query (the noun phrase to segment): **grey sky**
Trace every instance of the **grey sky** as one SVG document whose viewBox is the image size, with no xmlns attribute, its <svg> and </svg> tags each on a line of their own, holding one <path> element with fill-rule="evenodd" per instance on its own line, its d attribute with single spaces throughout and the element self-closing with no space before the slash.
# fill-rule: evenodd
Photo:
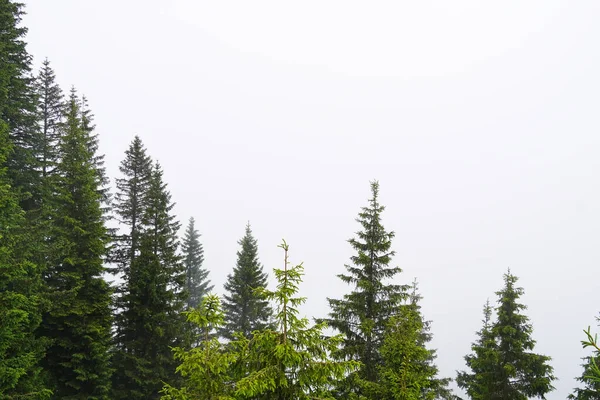
<svg viewBox="0 0 600 400">
<path fill-rule="evenodd" d="M 420 281 L 425 316 L 433 320 L 434 346 L 438 348 L 441 373 L 454 377 L 480 326 L 482 305 L 502 286 L 502 275 L 509 266 L 520 279 L 540 352 L 551 355 L 559 381 L 549 399 L 564 399 L 575 384 L 572 378 L 580 374 L 582 328 L 596 324 L 598 286 L 600 203 L 600 47 L 600 1 L 419 1 L 369 2 L 339 1 L 265 2 L 120 0 L 26 0 L 29 50 L 37 67 L 48 56 L 65 91 L 72 84 L 89 97 L 112 179 L 134 133 L 140 135 L 153 157 L 161 161 L 182 222 L 194 215 L 201 233 L 211 278 L 219 290 L 235 262 L 238 241 L 249 219 L 259 242 L 260 257 L 267 270 L 281 266 L 280 240 L 284 236 L 291 246 L 292 261 L 305 263 L 306 278 L 301 290 L 310 299 L 303 311 L 311 317 L 327 313 L 325 296 L 338 297 L 350 289 L 336 279 L 352 252 L 346 241 L 359 228 L 353 219 L 369 197 L 369 179 L 380 179 L 385 227 L 396 232 L 394 263 L 405 269 L 400 282 Z"/>
</svg>

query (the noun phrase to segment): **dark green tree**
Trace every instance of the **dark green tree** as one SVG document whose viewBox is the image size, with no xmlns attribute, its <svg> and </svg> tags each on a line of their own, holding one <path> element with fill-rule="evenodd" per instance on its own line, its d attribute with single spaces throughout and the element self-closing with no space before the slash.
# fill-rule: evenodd
<svg viewBox="0 0 600 400">
<path fill-rule="evenodd" d="M 115 349 L 114 364 L 116 371 L 113 377 L 113 390 L 115 398 L 127 398 L 130 381 L 135 378 L 134 372 L 137 368 L 132 346 L 136 341 L 138 321 L 132 319 L 138 315 L 136 310 L 139 306 L 131 295 L 131 289 L 135 284 L 131 275 L 131 267 L 139 255 L 140 237 L 143 230 L 142 219 L 148 205 L 148 194 L 152 171 L 152 162 L 140 138 L 136 136 L 125 153 L 125 157 L 119 166 L 122 177 L 116 180 L 117 191 L 113 205 L 113 210 L 120 227 L 120 234 L 114 234 L 114 243 L 111 253 L 111 260 L 115 267 L 111 269 L 112 273 L 117 274 L 123 282 L 116 287 L 115 314 Z"/>
<path fill-rule="evenodd" d="M 584 358 L 584 363 L 582 366 L 584 370 L 581 376 L 576 379 L 581 383 L 582 387 L 574 389 L 574 393 L 569 396 L 569 399 L 578 400 L 600 400 L 600 342 L 598 342 L 597 335 L 592 335 L 589 327 L 585 332 L 587 336 L 587 340 L 581 342 L 584 348 L 589 347 L 593 348 L 593 354 Z M 596 319 L 600 322 L 600 317 Z"/>
<path fill-rule="evenodd" d="M 223 308 L 225 312 L 225 324 L 220 331 L 222 336 L 230 340 L 234 338 L 235 333 L 240 333 L 246 337 L 250 337 L 253 331 L 263 329 L 270 326 L 271 319 L 273 314 L 268 302 L 265 298 L 258 294 L 258 289 L 267 287 L 267 274 L 263 272 L 263 268 L 258 259 L 258 248 L 257 241 L 254 237 L 249 223 L 248 222 L 243 238 L 238 242 L 241 248 L 237 253 L 237 262 L 232 274 L 229 274 L 225 286 L 226 294 L 224 295 Z"/>
<path fill-rule="evenodd" d="M 122 341 L 116 358 L 118 371 L 117 386 L 114 397 L 128 399 L 157 399 L 164 382 L 174 382 L 176 364 L 171 351 L 171 347 L 185 347 L 185 340 L 190 336 L 182 313 L 187 295 L 185 289 L 185 271 L 181 258 L 178 254 L 178 242 L 177 233 L 180 227 L 172 213 L 174 204 L 164 182 L 161 167 L 157 164 L 152 171 L 146 196 L 146 202 L 140 225 L 139 240 L 139 253 L 133 261 L 127 275 L 128 292 L 123 296 L 125 308 L 122 313 L 121 322 Z"/>
<path fill-rule="evenodd" d="M 6 161 L 12 148 L 8 138 L 8 131 L 6 123 L 0 121 L 0 399 L 17 399 L 29 395 L 36 398 L 47 398 L 49 394 L 40 381 L 40 370 L 38 364 L 43 354 L 43 343 L 33 335 L 41 322 L 40 303 L 40 274 L 37 267 L 27 260 L 27 249 L 25 245 L 28 241 L 27 233 L 22 230 L 25 218 L 23 211 L 19 207 L 18 200 L 8 180 L 6 168 Z"/>
<path fill-rule="evenodd" d="M 120 169 L 123 177 L 116 180 L 117 190 L 113 207 L 117 219 L 124 233 L 116 237 L 112 260 L 117 266 L 112 272 L 122 274 L 123 278 L 127 281 L 131 266 L 139 252 L 139 238 L 142 228 L 141 218 L 147 207 L 147 197 L 150 185 L 152 169 L 152 160 L 147 154 L 140 137 L 136 136 L 125 153 L 125 159 L 121 162 Z M 123 287 L 127 291 L 127 282 Z"/>
<path fill-rule="evenodd" d="M 378 371 L 383 362 L 380 351 L 388 321 L 397 312 L 398 308 L 407 295 L 407 286 L 388 283 L 401 272 L 401 268 L 389 266 L 395 253 L 391 248 L 394 233 L 386 231 L 381 222 L 381 215 L 386 208 L 379 203 L 379 182 L 371 182 L 372 196 L 367 207 L 363 207 L 357 219 L 363 229 L 348 241 L 357 254 L 351 257 L 352 265 L 346 265 L 347 274 L 337 275 L 342 281 L 352 286 L 353 290 L 341 299 L 328 299 L 331 311 L 326 322 L 345 336 L 344 345 L 336 355 L 340 359 L 358 360 L 363 364 L 357 376 L 350 376 L 345 386 L 341 388 L 340 396 L 351 392 L 368 395 L 380 379 Z"/>
<path fill-rule="evenodd" d="M 192 216 L 189 221 L 182 244 L 183 261 L 186 271 L 186 288 L 188 293 L 187 308 L 189 309 L 196 308 L 201 302 L 203 297 L 211 291 L 214 286 L 210 284 L 208 277 L 209 271 L 203 267 L 204 255 L 202 244 L 199 242 L 200 235 L 195 227 L 195 221 Z"/>
<path fill-rule="evenodd" d="M 7 125 L 10 140 L 12 144 L 12 150 L 7 159 L 8 175 L 15 191 L 17 191 L 22 208 L 26 211 L 37 208 L 36 200 L 32 194 L 40 184 L 33 148 L 36 137 L 36 105 L 33 84 L 34 79 L 31 75 L 31 57 L 27 52 L 24 38 L 28 30 L 20 24 L 24 13 L 22 3 L 9 0 L 0 0 L 0 121 L 4 121 Z"/>
<path fill-rule="evenodd" d="M 493 394 L 499 391 L 499 386 L 495 377 L 496 369 L 496 365 L 499 361 L 499 356 L 498 347 L 494 336 L 492 332 L 492 316 L 493 310 L 488 300 L 484 306 L 483 312 L 484 316 L 482 329 L 477 332 L 478 340 L 471 345 L 472 354 L 465 356 L 465 361 L 472 372 L 468 373 L 463 371 L 459 372 L 456 380 L 459 387 L 465 390 L 471 399 L 491 399 Z"/>
<path fill-rule="evenodd" d="M 56 82 L 55 74 L 47 58 L 43 63 L 35 83 L 35 87 L 37 96 L 38 117 L 39 125 L 38 136 L 35 141 L 34 152 L 42 177 L 45 178 L 51 174 L 55 169 L 58 162 L 59 150 L 58 146 L 60 137 L 60 129 L 64 115 L 65 109 L 64 97 L 61 89 Z"/>
<path fill-rule="evenodd" d="M 550 357 L 534 353 L 535 342 L 531 337 L 533 329 L 528 319 L 522 312 L 527 307 L 517 301 L 523 294 L 523 289 L 515 286 L 518 278 L 509 272 L 504 275 L 505 287 L 496 293 L 499 298 L 496 310 L 497 321 L 490 325 L 491 308 L 486 304 L 484 326 L 478 335 L 479 339 L 472 347 L 473 353 L 464 357 L 472 373 L 459 372 L 457 379 L 458 386 L 465 389 L 472 399 L 501 400 L 525 400 L 533 397 L 544 398 L 546 394 L 553 390 L 552 381 L 556 379 L 553 375 L 553 368 L 549 365 Z"/>
<path fill-rule="evenodd" d="M 102 209 L 102 189 L 99 185 L 100 172 L 96 169 L 93 161 L 96 155 L 90 149 L 91 139 L 82 122 L 81 103 L 73 88 L 67 107 L 65 122 L 62 127 L 59 159 L 55 189 L 56 193 L 52 206 L 54 215 L 51 237 L 53 252 L 46 281 L 51 307 L 44 316 L 42 327 L 43 336 L 51 338 L 52 342 L 43 361 L 54 392 L 53 399 L 108 399 L 112 369 L 110 365 L 111 313 L 111 290 L 103 275 L 105 271 L 103 259 L 106 254 L 109 238 Z"/>
</svg>

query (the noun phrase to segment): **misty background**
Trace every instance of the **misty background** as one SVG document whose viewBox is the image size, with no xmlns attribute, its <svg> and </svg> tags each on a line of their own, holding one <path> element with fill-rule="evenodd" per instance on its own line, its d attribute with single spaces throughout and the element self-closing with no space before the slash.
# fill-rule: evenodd
<svg viewBox="0 0 600 400">
<path fill-rule="evenodd" d="M 260 258 L 267 272 L 283 264 L 283 253 L 276 247 L 284 237 L 291 246 L 291 262 L 305 262 L 306 276 L 300 292 L 309 298 L 302 312 L 312 318 L 328 313 L 326 297 L 338 298 L 351 289 L 334 276 L 342 272 L 353 251 L 346 242 L 359 228 L 354 218 L 370 196 L 369 180 L 380 180 L 384 227 L 396 232 L 394 264 L 403 268 L 399 284 L 419 279 L 424 316 L 431 321 L 441 375 L 455 377 L 481 324 L 483 303 L 502 287 L 502 274 L 510 267 L 525 290 L 522 300 L 533 325 L 537 352 L 551 356 L 558 381 L 548 399 L 565 399 L 581 371 L 583 328 L 596 325 L 600 228 L 600 48 L 599 1 L 409 2 L 304 1 L 300 3 L 269 1 L 222 1 L 216 2 L 137 0 L 120 1 L 26 0 L 24 23 L 35 69 L 48 57 L 63 88 L 76 87 L 89 98 L 111 180 L 118 176 L 118 166 L 133 135 L 140 135 L 151 156 L 161 162 L 181 223 L 195 216 L 205 253 L 205 263 L 218 293 L 235 264 L 239 241 L 249 220 L 258 242 Z"/>
</svg>

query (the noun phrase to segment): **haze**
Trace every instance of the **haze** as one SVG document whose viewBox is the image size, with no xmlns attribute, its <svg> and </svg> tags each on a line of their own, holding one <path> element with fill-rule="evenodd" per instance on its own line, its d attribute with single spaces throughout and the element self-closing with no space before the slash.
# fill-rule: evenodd
<svg viewBox="0 0 600 400">
<path fill-rule="evenodd" d="M 277 246 L 284 237 L 291 246 L 292 262 L 304 262 L 307 271 L 301 292 L 310 299 L 302 311 L 310 318 L 328 313 L 326 297 L 339 297 L 351 289 L 335 278 L 353 253 L 346 241 L 359 229 L 354 219 L 369 197 L 369 180 L 380 180 L 384 227 L 396 231 L 394 263 L 403 268 L 401 284 L 419 278 L 425 317 L 433 321 L 434 342 L 442 375 L 455 377 L 481 324 L 483 303 L 502 287 L 502 275 L 508 268 L 521 279 L 539 353 L 550 355 L 559 381 L 548 399 L 565 399 L 581 372 L 583 328 L 596 323 L 598 282 L 600 207 L 600 91 L 599 2 L 593 1 L 451 1 L 404 2 L 304 1 L 215 2 L 136 0 L 120 1 L 26 0 L 28 47 L 36 68 L 48 56 L 63 88 L 75 85 L 90 101 L 111 179 L 118 177 L 118 165 L 135 133 L 141 136 L 150 154 L 161 162 L 182 224 L 193 215 L 201 232 L 207 266 L 219 292 L 236 259 L 237 244 L 249 220 L 259 243 L 260 257 L 267 270 L 281 266 L 283 256 Z"/>
</svg>

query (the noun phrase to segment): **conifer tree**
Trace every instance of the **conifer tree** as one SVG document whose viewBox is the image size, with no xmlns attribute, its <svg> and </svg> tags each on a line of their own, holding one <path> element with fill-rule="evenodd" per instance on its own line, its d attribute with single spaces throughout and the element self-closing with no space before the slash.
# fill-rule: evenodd
<svg viewBox="0 0 600 400">
<path fill-rule="evenodd" d="M 322 334 L 327 324 L 321 323 L 310 327 L 308 319 L 299 317 L 298 307 L 305 302 L 306 298 L 296 297 L 304 272 L 302 264 L 291 266 L 288 260 L 289 246 L 284 242 L 280 246 L 285 252 L 283 269 L 273 269 L 278 283 L 275 291 L 259 290 L 268 299 L 274 302 L 277 308 L 275 318 L 276 330 L 267 329 L 255 332 L 250 340 L 246 340 L 247 346 L 238 346 L 244 356 L 244 361 L 250 368 L 243 378 L 235 382 L 236 398 L 247 399 L 291 400 L 331 398 L 330 390 L 343 377 L 357 369 L 358 363 L 354 361 L 333 361 L 329 359 L 330 354 L 338 349 L 343 339 L 342 334 L 327 338 Z"/>
<path fill-rule="evenodd" d="M 52 226 L 53 257 L 47 275 L 46 283 L 49 291 L 50 309 L 44 316 L 41 333 L 53 341 L 47 351 L 43 364 L 50 377 L 54 393 L 53 399 L 108 399 L 112 371 L 110 365 L 111 293 L 109 285 L 103 278 L 104 271 L 103 258 L 106 254 L 109 238 L 104 222 L 99 172 L 94 165 L 95 154 L 90 149 L 90 136 L 82 124 L 81 103 L 73 89 L 68 103 L 66 116 L 60 143 L 60 161 L 57 166 L 56 194 L 53 204 L 54 219 Z"/>
<path fill-rule="evenodd" d="M 401 272 L 401 268 L 389 266 L 395 253 L 391 248 L 394 233 L 386 231 L 381 222 L 381 215 L 386 208 L 379 203 L 379 182 L 371 182 L 372 196 L 367 207 L 363 207 L 357 219 L 363 229 L 357 233 L 357 238 L 350 239 L 349 243 L 357 253 L 351 257 L 352 265 L 346 265 L 347 274 L 337 275 L 342 281 L 352 286 L 353 290 L 341 299 L 328 299 L 331 310 L 327 323 L 344 335 L 345 341 L 340 351 L 335 355 L 340 359 L 358 360 L 363 364 L 357 376 L 351 376 L 344 387 L 340 388 L 341 394 L 352 393 L 364 394 L 370 391 L 369 387 L 375 385 L 379 380 L 378 372 L 382 362 L 380 351 L 385 331 L 389 318 L 396 313 L 402 301 L 406 296 L 407 286 L 392 284 L 385 281 L 393 279 Z"/>
<path fill-rule="evenodd" d="M 53 172 L 58 162 L 58 147 L 60 136 L 60 128 L 64 114 L 64 98 L 61 89 L 56 82 L 55 74 L 48 59 L 45 59 L 35 82 L 35 87 L 38 100 L 37 104 L 38 110 L 39 127 L 38 136 L 35 141 L 34 151 L 42 177 L 45 178 Z"/>
<path fill-rule="evenodd" d="M 431 327 L 431 321 L 424 320 L 419 303 L 422 297 L 418 292 L 417 282 L 413 281 L 412 292 L 408 303 L 399 307 L 397 315 L 391 318 L 387 328 L 381 350 L 383 361 L 380 371 L 381 381 L 380 385 L 381 389 L 378 398 L 404 399 L 455 399 L 448 387 L 451 379 L 438 377 L 439 370 L 435 364 L 436 354 L 435 350 L 427 348 L 427 344 L 432 340 Z"/>
<path fill-rule="evenodd" d="M 186 271 L 186 286 L 188 294 L 187 307 L 189 309 L 196 308 L 201 302 L 204 296 L 210 292 L 214 286 L 210 284 L 208 277 L 209 271 L 203 268 L 203 264 L 204 258 L 202 245 L 199 240 L 200 236 L 195 227 L 195 221 L 193 217 L 189 220 L 182 246 L 183 260 Z"/>
<path fill-rule="evenodd" d="M 26 211 L 37 208 L 32 194 L 39 185 L 39 175 L 36 170 L 37 164 L 34 156 L 33 149 L 36 133 L 36 106 L 31 73 L 31 57 L 27 52 L 24 38 L 28 30 L 20 24 L 24 13 L 22 3 L 9 0 L 0 0 L 0 121 L 4 121 L 7 125 L 10 140 L 12 144 L 12 150 L 7 160 L 8 174 L 14 188 L 17 192 L 22 208 Z"/>
<path fill-rule="evenodd" d="M 235 365 L 239 362 L 243 364 L 243 353 L 236 351 L 236 347 L 223 345 L 213 334 L 214 330 L 222 325 L 224 320 L 224 315 L 221 308 L 219 297 L 213 294 L 209 294 L 203 297 L 199 306 L 186 311 L 187 321 L 197 326 L 199 335 L 199 345 L 191 349 L 179 347 L 174 348 L 174 356 L 180 363 L 176 371 L 184 377 L 184 382 L 181 389 L 168 384 L 164 386 L 162 400 L 187 400 L 191 399 L 222 400 L 233 400 L 235 385 L 231 384 L 235 381 Z"/>
<path fill-rule="evenodd" d="M 147 194 L 149 189 L 152 170 L 152 159 L 146 154 L 146 150 L 140 138 L 136 135 L 125 154 L 125 158 L 121 163 L 119 170 L 124 176 L 116 180 L 117 191 L 115 195 L 114 210 L 117 218 L 125 233 L 117 237 L 112 261 L 117 264 L 117 268 L 112 272 L 123 274 L 126 281 L 130 270 L 131 265 L 139 253 L 139 240 L 142 216 L 147 208 Z"/>
<path fill-rule="evenodd" d="M 128 397 L 128 386 L 137 367 L 131 346 L 135 342 L 137 334 L 136 328 L 139 321 L 134 320 L 139 311 L 136 311 L 135 297 L 131 297 L 131 288 L 134 284 L 131 274 L 131 266 L 139 255 L 140 237 L 143 230 L 142 219 L 148 204 L 147 200 L 152 171 L 152 163 L 140 138 L 136 135 L 126 152 L 124 160 L 120 163 L 120 172 L 124 176 L 116 180 L 117 189 L 113 209 L 120 224 L 122 233 L 114 236 L 114 245 L 111 252 L 111 261 L 117 266 L 110 271 L 120 276 L 123 282 L 117 286 L 115 305 L 116 310 L 115 321 L 115 354 L 114 359 L 115 373 L 113 377 L 113 396 L 118 399 Z"/>
<path fill-rule="evenodd" d="M 237 262 L 232 274 L 229 274 L 225 287 L 227 293 L 224 296 L 223 306 L 225 313 L 225 323 L 220 332 L 222 336 L 230 340 L 234 338 L 235 333 L 239 332 L 246 337 L 250 337 L 253 331 L 260 330 L 270 326 L 272 311 L 267 300 L 258 294 L 258 289 L 267 287 L 267 274 L 263 272 L 263 268 L 258 259 L 258 248 L 257 241 L 254 237 L 249 223 L 248 222 L 243 238 L 238 242 L 241 248 L 237 253 Z"/>
<path fill-rule="evenodd" d="M 49 394 L 40 381 L 40 370 L 38 364 L 43 354 L 43 343 L 35 337 L 34 333 L 41 321 L 40 306 L 40 275 L 37 267 L 27 260 L 23 244 L 28 242 L 26 232 L 23 232 L 24 214 L 18 204 L 17 198 L 8 180 L 6 168 L 6 161 L 12 148 L 8 138 L 8 129 L 6 124 L 0 120 L 0 326 L 0 399 L 16 399 L 29 395 L 38 398 L 47 398 Z"/>
<path fill-rule="evenodd" d="M 161 168 L 157 163 L 152 171 L 146 196 L 146 202 L 141 222 L 139 236 L 139 253 L 132 263 L 127 276 L 128 291 L 124 296 L 124 308 L 121 318 L 122 339 L 116 359 L 118 371 L 115 398 L 134 399 L 155 399 L 159 397 L 159 392 L 165 382 L 174 380 L 176 365 L 171 352 L 171 347 L 185 346 L 184 340 L 189 337 L 182 313 L 187 295 L 185 291 L 185 270 L 178 254 L 178 244 L 177 233 L 180 225 L 172 214 L 173 202 L 164 182 Z"/>
<path fill-rule="evenodd" d="M 593 351 L 592 355 L 584 358 L 583 370 L 584 370 L 581 376 L 577 378 L 577 381 L 581 383 L 582 387 L 576 388 L 573 394 L 569 395 L 569 399 L 578 400 L 600 400 L 600 352 L 599 343 L 596 336 L 590 333 L 590 328 L 585 332 L 588 338 L 586 341 L 582 341 L 583 347 L 592 347 Z M 600 317 L 596 319 L 600 322 Z"/>
<path fill-rule="evenodd" d="M 553 390 L 552 381 L 556 379 L 553 375 L 553 368 L 549 365 L 550 357 L 533 353 L 535 342 L 531 337 L 533 329 L 527 317 L 520 312 L 527 307 L 517 301 L 523 295 L 523 289 L 515 286 L 518 278 L 509 272 L 504 275 L 505 287 L 496 293 L 498 295 L 497 318 L 496 322 L 490 325 L 491 310 L 488 304 L 484 310 L 485 314 L 484 326 L 479 335 L 479 341 L 472 346 L 473 353 L 464 358 L 471 369 L 472 373 L 460 372 L 457 379 L 458 386 L 466 390 L 472 399 L 520 400 L 535 397 L 544 398 L 545 395 Z"/>
<path fill-rule="evenodd" d="M 494 336 L 492 332 L 492 316 L 493 310 L 488 300 L 484 306 L 483 311 L 484 316 L 482 329 L 477 332 L 478 340 L 471 345 L 472 354 L 465 356 L 465 361 L 472 372 L 468 373 L 463 371 L 459 372 L 456 380 L 459 387 L 465 389 L 470 398 L 475 400 L 484 399 L 491 399 L 494 393 L 500 392 L 499 385 L 495 377 L 495 366 L 499 361 L 498 347 Z"/>
</svg>

